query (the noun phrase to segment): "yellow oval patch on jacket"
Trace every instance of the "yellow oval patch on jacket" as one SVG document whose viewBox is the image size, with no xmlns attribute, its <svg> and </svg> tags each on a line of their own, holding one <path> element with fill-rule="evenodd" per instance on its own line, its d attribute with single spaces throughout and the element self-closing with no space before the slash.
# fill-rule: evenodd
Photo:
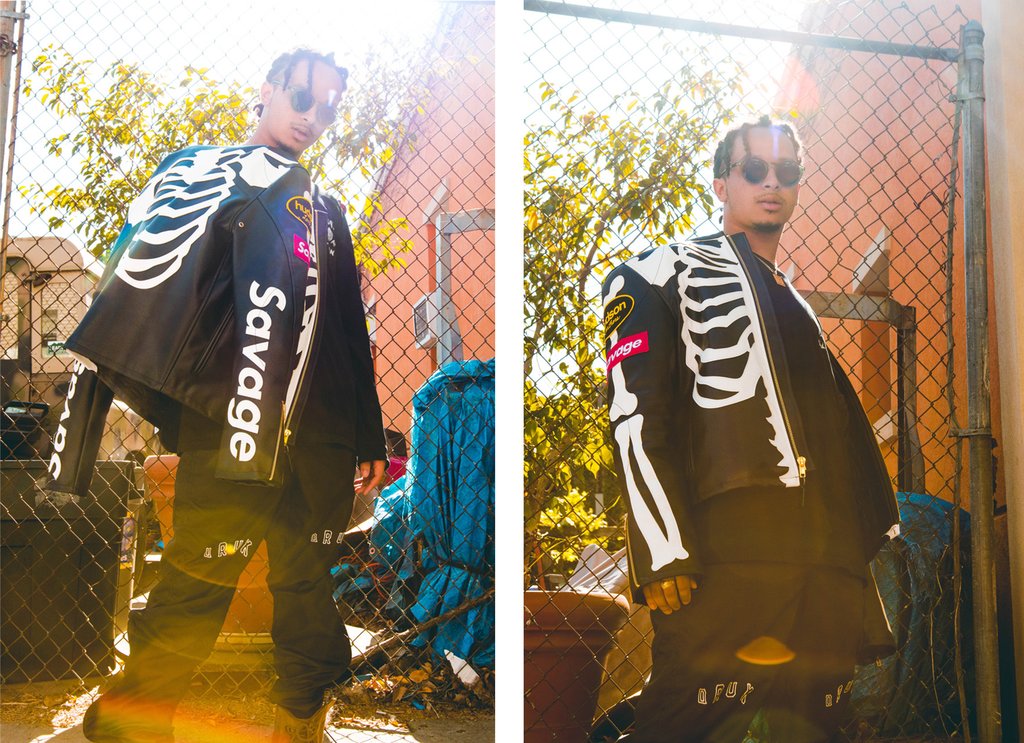
<svg viewBox="0 0 1024 743">
<path fill-rule="evenodd" d="M 625 320 L 629 315 L 634 307 L 635 303 L 633 298 L 629 295 L 619 295 L 605 306 L 604 316 L 605 338 L 609 337 Z"/>
<path fill-rule="evenodd" d="M 312 228 L 312 211 L 310 201 L 302 196 L 295 196 L 286 201 L 286 207 L 289 213 L 297 219 L 310 231 Z"/>
</svg>

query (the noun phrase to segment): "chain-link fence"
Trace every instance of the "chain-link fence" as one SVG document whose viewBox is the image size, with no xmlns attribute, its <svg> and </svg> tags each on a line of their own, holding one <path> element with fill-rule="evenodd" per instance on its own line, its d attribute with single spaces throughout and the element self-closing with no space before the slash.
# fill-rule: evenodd
<svg viewBox="0 0 1024 743">
<path fill-rule="evenodd" d="M 972 705 L 969 533 L 960 503 L 961 473 L 955 403 L 964 398 L 962 354 L 954 355 L 954 341 L 966 332 L 962 315 L 963 237 L 958 224 L 958 71 L 956 62 L 965 12 L 953 3 L 826 0 L 801 4 L 718 2 L 555 3 L 526 1 L 527 91 L 525 276 L 526 286 L 526 740 L 613 740 L 631 724 L 634 701 L 650 671 L 652 630 L 648 608 L 627 602 L 624 488 L 615 479 L 607 412 L 600 283 L 610 269 L 649 247 L 720 231 L 720 213 L 711 188 L 711 153 L 727 128 L 767 113 L 792 121 L 803 140 L 804 181 L 796 214 L 781 240 L 779 265 L 820 318 L 829 344 L 853 383 L 899 493 L 903 538 L 886 546 L 872 566 L 900 649 L 894 657 L 858 669 L 848 733 L 851 738 L 934 740 L 967 737 Z M 748 739 L 767 740 L 763 717 L 755 717 Z"/>
<path fill-rule="evenodd" d="M 163 449 L 154 427 L 116 398 L 110 410 L 88 499 L 58 502 L 42 491 L 74 364 L 63 343 L 81 319 L 132 201 L 165 155 L 192 144 L 241 145 L 255 129 L 258 89 L 276 55 L 301 46 L 331 53 L 351 72 L 336 122 L 301 158 L 322 189 L 340 199 L 352 230 L 388 447 L 386 485 L 356 500 L 349 526 L 331 524 L 312 538 L 335 547 L 334 596 L 353 645 L 352 676 L 338 686 L 330 727 L 338 740 L 403 740 L 401 711 L 436 716 L 457 707 L 491 710 L 493 689 L 494 173 L 494 9 L 491 3 L 425 3 L 397 8 L 313 3 L 290 6 L 242 3 L 96 3 L 70 2 L 4 3 L 4 61 L 12 95 L 5 101 L 2 335 L 3 430 L 2 563 L 3 721 L 18 711 L 70 725 L 131 652 L 128 613 L 144 607 L 151 588 L 161 580 L 161 554 L 172 538 L 177 456 Z M 266 723 L 265 699 L 272 677 L 271 602 L 265 546 L 255 546 L 211 658 L 201 665 L 177 725 L 179 740 L 223 724 L 235 734 Z M 31 704 L 33 683 L 66 681 L 43 705 Z"/>
</svg>

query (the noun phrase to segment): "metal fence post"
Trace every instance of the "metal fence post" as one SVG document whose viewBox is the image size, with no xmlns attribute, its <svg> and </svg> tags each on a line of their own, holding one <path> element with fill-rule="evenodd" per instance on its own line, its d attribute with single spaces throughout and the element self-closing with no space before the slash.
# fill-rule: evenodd
<svg viewBox="0 0 1024 743">
<path fill-rule="evenodd" d="M 968 398 L 968 430 L 962 434 L 969 437 L 971 536 L 973 571 L 973 603 L 975 660 L 977 683 L 976 697 L 979 739 L 983 743 L 1001 742 L 1001 731 L 993 537 L 993 468 L 992 457 L 989 360 L 984 130 L 983 113 L 983 29 L 978 21 L 970 21 L 962 28 L 959 94 L 963 100 L 964 195 L 966 339 Z"/>
<path fill-rule="evenodd" d="M 0 194 L 3 201 L 3 222 L 5 226 L 2 242 L 0 246 L 0 271 L 6 270 L 7 243 L 7 221 L 9 193 L 8 163 L 14 157 L 8 158 L 7 136 L 10 128 L 12 141 L 15 133 L 13 126 L 9 126 L 10 103 L 12 90 L 11 75 L 14 68 L 14 56 L 18 55 L 18 68 L 20 72 L 20 61 L 19 44 L 24 33 L 24 3 L 22 3 L 22 10 L 18 12 L 17 3 L 11 0 L 6 0 L 0 4 Z M 15 22 L 18 18 L 22 20 L 21 37 L 15 42 Z M 14 85 L 15 89 L 21 81 L 16 79 Z"/>
<path fill-rule="evenodd" d="M 5 151 L 8 109 L 11 89 L 10 78 L 13 65 L 12 62 L 15 51 L 14 26 L 16 8 L 14 2 L 7 0 L 0 4 L 0 173 L 5 172 L 2 166 L 5 161 L 2 153 Z M 0 176 L 0 186 L 2 186 L 2 176 Z"/>
</svg>

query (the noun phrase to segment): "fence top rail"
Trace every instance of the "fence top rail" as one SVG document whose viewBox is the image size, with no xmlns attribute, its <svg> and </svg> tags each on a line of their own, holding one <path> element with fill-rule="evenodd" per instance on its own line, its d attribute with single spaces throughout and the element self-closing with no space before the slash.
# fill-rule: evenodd
<svg viewBox="0 0 1024 743">
<path fill-rule="evenodd" d="M 579 5 L 548 0 L 525 0 L 524 9 L 530 11 L 636 25 L 711 34 L 719 36 L 731 36 L 792 43 L 796 45 L 816 46 L 853 51 L 956 62 L 959 54 L 959 49 L 911 45 L 884 41 L 790 31 L 779 29 L 769 29 L 635 12 Z"/>
</svg>

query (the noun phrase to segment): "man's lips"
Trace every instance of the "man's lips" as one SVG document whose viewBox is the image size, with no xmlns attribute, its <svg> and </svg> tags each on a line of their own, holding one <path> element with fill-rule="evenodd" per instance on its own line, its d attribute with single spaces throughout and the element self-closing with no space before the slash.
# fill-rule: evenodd
<svg viewBox="0 0 1024 743">
<path fill-rule="evenodd" d="M 302 139 L 309 139 L 312 133 L 310 129 L 300 126 L 291 126 L 292 130 Z"/>
<path fill-rule="evenodd" d="M 765 198 L 757 199 L 757 203 L 764 208 L 770 211 L 776 211 L 782 208 L 782 200 L 774 197 L 769 197 Z"/>
</svg>

